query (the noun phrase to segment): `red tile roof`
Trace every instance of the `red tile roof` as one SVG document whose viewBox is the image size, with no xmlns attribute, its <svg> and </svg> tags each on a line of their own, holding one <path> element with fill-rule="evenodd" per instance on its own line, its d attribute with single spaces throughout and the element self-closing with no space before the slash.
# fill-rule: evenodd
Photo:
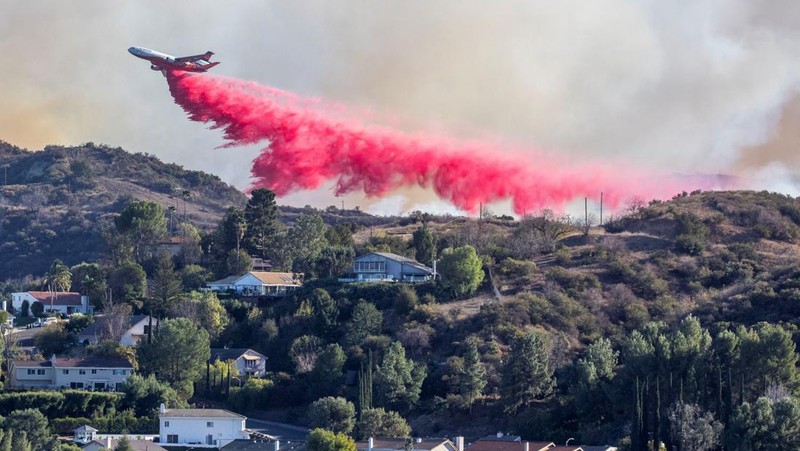
<svg viewBox="0 0 800 451">
<path fill-rule="evenodd" d="M 65 306 L 82 306 L 80 293 L 74 292 L 64 292 L 58 293 L 39 291 L 28 291 L 27 293 L 46 306 L 51 305 L 51 296 L 53 299 L 52 305 Z"/>
</svg>

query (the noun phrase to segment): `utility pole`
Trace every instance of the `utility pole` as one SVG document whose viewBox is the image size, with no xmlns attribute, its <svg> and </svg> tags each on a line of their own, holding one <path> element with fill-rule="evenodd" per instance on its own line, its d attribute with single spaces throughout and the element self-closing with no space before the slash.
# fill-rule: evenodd
<svg viewBox="0 0 800 451">
<path fill-rule="evenodd" d="M 586 233 L 588 236 L 589 230 L 588 211 L 588 197 L 586 197 L 584 198 L 585 204 L 585 227 Z"/>
<path fill-rule="evenodd" d="M 344 211 L 345 207 L 344 209 L 344 201 L 342 198 L 341 202 L 342 206 L 341 210 Z"/>
<path fill-rule="evenodd" d="M 9 166 L 9 164 L 5 164 L 3 165 L 4 173 L 4 186 L 7 186 L 7 170 Z"/>
</svg>

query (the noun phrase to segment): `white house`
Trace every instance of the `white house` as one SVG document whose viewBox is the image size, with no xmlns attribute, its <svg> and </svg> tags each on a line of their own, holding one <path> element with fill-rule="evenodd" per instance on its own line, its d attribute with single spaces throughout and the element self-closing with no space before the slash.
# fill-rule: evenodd
<svg viewBox="0 0 800 451">
<path fill-rule="evenodd" d="M 132 347 L 138 345 L 141 340 L 146 339 L 150 328 L 150 324 L 151 320 L 149 315 L 131 315 L 128 322 L 128 326 L 119 341 L 120 344 Z M 107 336 L 107 332 L 104 330 L 105 320 L 104 316 L 98 316 L 94 322 L 79 332 L 77 340 L 79 344 L 94 345 L 101 341 Z M 158 323 L 158 318 L 152 318 L 152 327 L 156 327 Z"/>
<path fill-rule="evenodd" d="M 357 257 L 354 262 L 353 271 L 350 277 L 338 279 L 342 282 L 366 282 L 375 281 L 424 282 L 432 279 L 434 275 L 434 270 L 412 259 L 388 252 L 373 252 Z"/>
<path fill-rule="evenodd" d="M 26 292 L 12 293 L 12 306 L 17 314 L 20 315 L 22 310 L 23 305 L 27 300 L 28 306 L 28 315 L 32 315 L 30 307 L 35 303 L 41 303 L 45 312 L 58 312 L 64 315 L 69 315 L 75 313 L 90 314 L 93 310 L 89 305 L 88 296 L 83 296 L 79 293 L 73 292 L 59 292 L 30 291 Z"/>
<path fill-rule="evenodd" d="M 86 444 L 95 440 L 98 430 L 88 425 L 83 425 L 73 430 L 74 442 L 79 443 Z"/>
<path fill-rule="evenodd" d="M 12 360 L 9 372 L 9 387 L 18 388 L 36 388 L 55 389 L 66 388 L 105 391 L 119 391 L 122 385 L 130 376 L 134 372 L 131 364 L 123 358 L 95 357 L 91 356 L 83 358 L 69 358 L 52 356 L 49 360 L 37 360 L 33 361 L 19 360 Z"/>
<path fill-rule="evenodd" d="M 271 296 L 276 297 L 285 295 L 292 290 L 302 286 L 301 276 L 297 274 L 282 272 L 252 271 L 240 276 L 232 276 L 213 282 L 207 283 L 207 288 L 211 291 L 216 291 L 220 292 L 229 291 L 233 291 L 240 295 L 247 296 Z"/>
<path fill-rule="evenodd" d="M 248 377 L 260 377 L 264 375 L 266 371 L 266 356 L 253 350 L 244 348 L 211 348 L 210 362 L 221 361 L 235 361 L 239 374 Z"/>
<path fill-rule="evenodd" d="M 160 443 L 170 445 L 192 445 L 197 447 L 222 448 L 233 440 L 249 438 L 249 434 L 245 429 L 246 417 L 223 409 L 167 409 L 162 403 L 159 415 L 159 427 Z"/>
</svg>

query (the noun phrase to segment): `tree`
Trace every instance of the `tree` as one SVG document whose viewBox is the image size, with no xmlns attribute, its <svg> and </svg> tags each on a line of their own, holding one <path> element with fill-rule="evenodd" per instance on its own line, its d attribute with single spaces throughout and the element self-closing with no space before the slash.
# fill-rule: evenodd
<svg viewBox="0 0 800 451">
<path fill-rule="evenodd" d="M 277 205 L 275 201 L 275 194 L 271 191 L 263 188 L 259 188 L 252 191 L 244 211 L 244 218 L 248 226 L 245 237 L 245 246 L 249 254 L 258 256 L 262 258 L 267 258 L 267 252 L 272 242 L 273 238 L 278 232 L 280 228 Z"/>
<path fill-rule="evenodd" d="M 352 269 L 353 261 L 355 254 L 352 247 L 338 246 L 325 246 L 321 251 L 314 264 L 314 271 L 318 277 L 332 277 L 346 273 Z"/>
<path fill-rule="evenodd" d="M 46 326 L 43 330 L 36 335 L 34 339 L 34 344 L 44 356 L 48 358 L 53 355 L 63 354 L 67 351 L 74 340 L 74 336 L 67 332 L 63 324 L 59 323 L 55 323 Z"/>
<path fill-rule="evenodd" d="M 310 390 L 316 397 L 337 394 L 343 382 L 344 371 L 343 371 L 346 358 L 345 354 L 341 347 L 337 343 L 326 345 L 319 354 L 315 364 L 309 375 L 311 386 Z"/>
<path fill-rule="evenodd" d="M 184 267 L 181 272 L 181 278 L 183 287 L 183 291 L 188 292 L 198 290 L 205 287 L 206 283 L 207 282 L 212 279 L 213 275 L 209 270 L 201 266 L 193 264 L 189 264 Z"/>
<path fill-rule="evenodd" d="M 122 303 L 113 304 L 109 302 L 104 305 L 104 315 L 97 317 L 96 321 L 97 325 L 98 339 L 103 340 L 108 340 L 117 342 L 121 339 L 125 332 L 130 326 L 130 322 L 132 310 L 130 305 Z"/>
<path fill-rule="evenodd" d="M 306 449 L 309 451 L 356 451 L 356 446 L 354 440 L 342 433 L 336 434 L 333 432 L 318 428 L 312 430 L 308 435 L 306 439 Z"/>
<path fill-rule="evenodd" d="M 302 214 L 297 217 L 294 225 L 288 232 L 288 242 L 290 246 L 292 259 L 292 267 L 295 272 L 312 273 L 314 263 L 318 258 L 321 253 L 323 248 L 328 244 L 325 235 L 326 227 L 321 217 L 317 214 Z"/>
<path fill-rule="evenodd" d="M 341 397 L 324 397 L 313 402 L 308 409 L 308 416 L 312 428 L 323 428 L 338 433 L 350 434 L 355 426 L 355 407 L 353 403 Z"/>
<path fill-rule="evenodd" d="M 382 327 L 383 317 L 382 313 L 376 308 L 374 304 L 361 300 L 354 308 L 350 320 L 347 324 L 347 331 L 345 337 L 345 342 L 350 346 L 360 345 L 368 336 L 379 333 Z"/>
<path fill-rule="evenodd" d="M 154 335 L 150 343 L 144 342 L 139 345 L 139 357 L 140 365 L 145 373 L 158 375 L 159 380 L 166 381 L 183 395 L 192 395 L 192 382 L 199 380 L 204 373 L 205 363 L 210 357 L 210 342 L 208 333 L 185 318 L 163 320 L 159 325 L 158 333 Z"/>
<path fill-rule="evenodd" d="M 311 323 L 314 333 L 318 336 L 325 338 L 331 337 L 336 330 L 338 325 L 338 317 L 339 311 L 336 303 L 327 291 L 321 288 L 315 288 L 312 292 L 308 300 L 312 308 Z"/>
<path fill-rule="evenodd" d="M 118 441 L 117 446 L 113 448 L 115 449 L 112 451 L 135 451 L 127 436 L 123 435 Z"/>
<path fill-rule="evenodd" d="M 402 438 L 410 436 L 411 428 L 403 417 L 398 413 L 394 411 L 386 411 L 382 408 L 370 408 L 363 411 L 360 418 L 356 424 L 356 430 L 359 438 L 364 439 L 371 437 Z"/>
<path fill-rule="evenodd" d="M 253 266 L 252 259 L 246 252 L 238 252 L 235 250 L 231 250 L 225 260 L 224 273 L 228 275 L 240 275 L 252 270 Z"/>
<path fill-rule="evenodd" d="M 203 328 L 208 332 L 211 339 L 217 339 L 228 324 L 229 320 L 227 312 L 217 296 L 215 292 L 192 292 L 188 296 L 183 296 L 172 310 L 173 315 L 189 319 L 197 325 Z"/>
<path fill-rule="evenodd" d="M 486 385 L 485 370 L 481 361 L 476 341 L 474 340 L 468 340 L 466 349 L 463 357 L 464 365 L 464 370 L 460 378 L 460 384 L 458 392 L 469 408 L 482 394 L 483 389 Z"/>
<path fill-rule="evenodd" d="M 123 398 L 121 402 L 121 407 L 134 409 L 136 416 L 140 417 L 151 416 L 157 411 L 161 403 L 172 408 L 181 408 L 187 406 L 186 399 L 180 395 L 168 384 L 160 381 L 152 374 L 146 377 L 139 374 L 132 374 L 122 386 Z"/>
<path fill-rule="evenodd" d="M 156 257 L 155 268 L 153 272 L 151 292 L 153 295 L 153 302 L 150 304 L 151 308 L 150 315 L 154 314 L 160 318 L 172 308 L 177 297 L 181 291 L 181 281 L 174 269 L 174 263 L 171 256 L 167 252 L 162 250 Z"/>
<path fill-rule="evenodd" d="M 292 343 L 290 349 L 290 356 L 295 365 L 296 371 L 299 374 L 306 373 L 312 370 L 315 366 L 318 358 L 321 342 L 318 337 L 310 335 L 305 335 L 295 339 Z"/>
<path fill-rule="evenodd" d="M 23 410 L 16 410 L 12 412 L 5 418 L 4 430 L 12 430 L 19 439 L 19 443 L 27 441 L 31 449 L 42 450 L 51 449 L 54 445 L 54 439 L 48 428 L 48 423 L 47 419 L 42 413 L 35 409 L 27 409 Z M 25 445 L 14 446 L 14 450 L 23 448 Z"/>
<path fill-rule="evenodd" d="M 72 275 L 69 269 L 60 259 L 56 258 L 52 263 L 46 277 L 46 283 L 49 290 L 55 293 L 55 298 L 57 298 L 59 292 L 66 292 L 71 288 L 72 282 Z M 51 298 L 50 312 L 52 310 L 53 296 Z"/>
<path fill-rule="evenodd" d="M 167 223 L 164 208 L 159 204 L 148 201 L 134 201 L 127 206 L 114 221 L 117 230 L 121 237 L 131 243 L 135 261 L 140 263 L 149 258 L 155 245 L 167 235 Z"/>
<path fill-rule="evenodd" d="M 72 291 L 76 291 L 84 295 L 88 296 L 90 301 L 93 305 L 98 306 L 102 303 L 107 285 L 106 279 L 107 275 L 103 268 L 99 265 L 95 263 L 84 263 L 73 266 L 70 270 L 72 274 Z"/>
<path fill-rule="evenodd" d="M 435 257 L 436 246 L 434 237 L 427 225 L 428 224 L 424 224 L 412 233 L 412 241 L 415 252 L 415 259 L 419 262 L 426 264 L 431 264 Z"/>
<path fill-rule="evenodd" d="M 386 352 L 382 363 L 377 369 L 375 377 L 376 392 L 384 405 L 410 408 L 414 406 L 419 399 L 422 384 L 427 374 L 425 366 L 416 364 L 411 360 L 405 358 L 405 350 L 401 344 L 395 341 L 389 347 Z"/>
<path fill-rule="evenodd" d="M 462 296 L 469 295 L 475 292 L 484 278 L 484 272 L 482 268 L 482 263 L 474 248 L 468 245 L 453 249 L 449 248 L 444 250 L 439 261 L 438 268 L 443 286 L 453 292 L 454 296 Z"/>
<path fill-rule="evenodd" d="M 520 407 L 528 407 L 531 403 L 552 393 L 555 383 L 553 376 L 553 370 L 549 364 L 550 345 L 543 333 L 533 330 L 527 333 L 519 334 L 512 340 L 511 351 L 503 372 L 501 391 L 503 399 L 506 405 L 506 411 L 510 413 L 516 413 Z"/>
<path fill-rule="evenodd" d="M 728 425 L 725 435 L 726 448 L 735 451 L 777 450 L 800 449 L 800 402 L 797 398 L 789 396 L 783 396 L 776 399 L 761 397 L 753 404 L 746 402 L 738 406 Z"/>
<path fill-rule="evenodd" d="M 715 419 L 712 413 L 703 411 L 698 405 L 678 402 L 670 409 L 668 417 L 673 440 L 677 443 L 681 451 L 704 451 L 717 449 L 723 427 L 721 423 Z"/>
<path fill-rule="evenodd" d="M 146 274 L 142 266 L 134 262 L 125 262 L 110 272 L 108 284 L 114 300 L 122 300 L 129 302 L 136 303 L 144 297 L 147 290 L 147 279 Z"/>
</svg>

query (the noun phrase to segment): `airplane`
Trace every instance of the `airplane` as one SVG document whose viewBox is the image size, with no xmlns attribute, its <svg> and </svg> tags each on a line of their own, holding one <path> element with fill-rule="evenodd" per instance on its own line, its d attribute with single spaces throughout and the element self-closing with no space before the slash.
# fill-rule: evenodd
<svg viewBox="0 0 800 451">
<path fill-rule="evenodd" d="M 141 47 L 129 47 L 128 52 L 139 58 L 147 60 L 151 62 L 151 70 L 160 71 L 165 75 L 167 70 L 177 70 L 191 72 L 204 72 L 221 63 L 219 62 L 210 62 L 210 57 L 215 54 L 209 50 L 204 54 L 180 57 L 176 57 L 145 48 Z"/>
</svg>

